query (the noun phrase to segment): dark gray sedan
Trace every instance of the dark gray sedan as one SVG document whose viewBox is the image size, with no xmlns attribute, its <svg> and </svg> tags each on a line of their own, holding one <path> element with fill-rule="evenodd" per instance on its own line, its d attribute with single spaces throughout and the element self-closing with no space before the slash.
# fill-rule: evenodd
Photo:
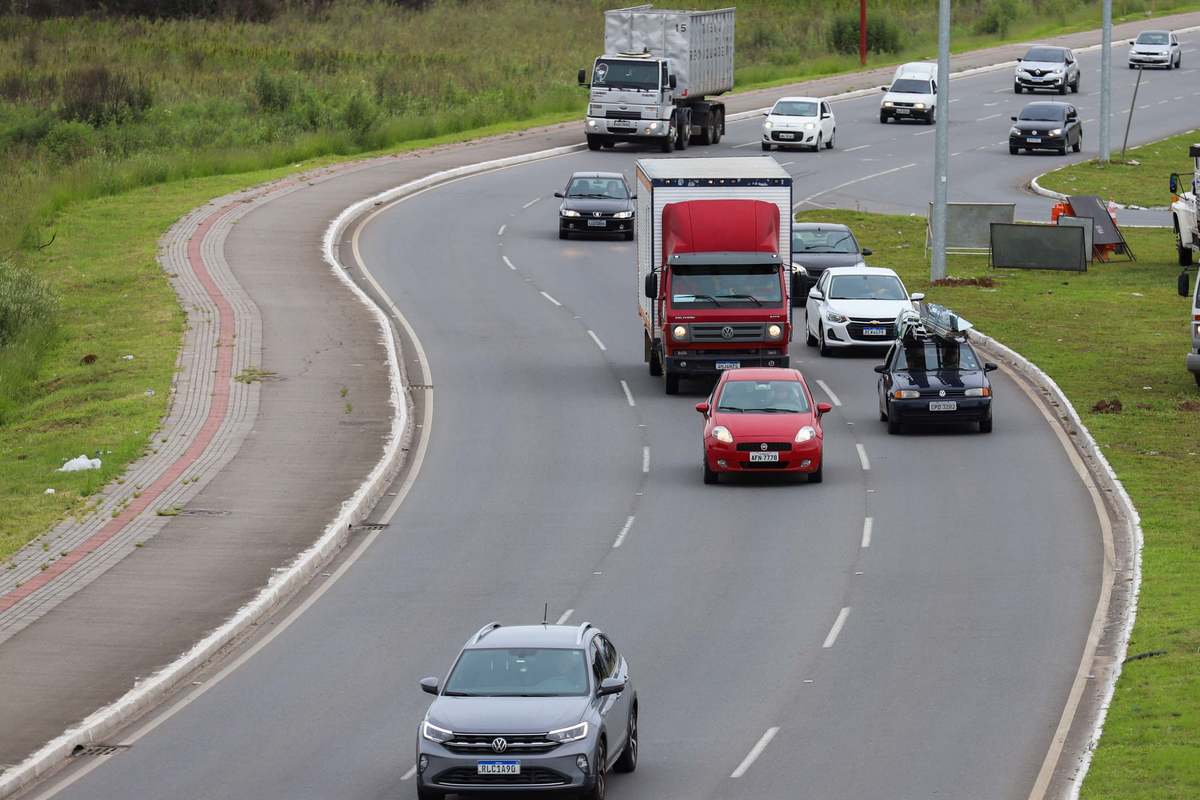
<svg viewBox="0 0 1200 800">
<path fill-rule="evenodd" d="M 865 263 L 864 258 L 872 253 L 871 249 L 862 248 L 849 228 L 844 224 L 816 222 L 793 223 L 792 230 L 792 271 L 791 300 L 793 306 L 804 306 L 808 292 L 816 283 L 826 268 L 833 267 L 855 266 Z"/>
<path fill-rule="evenodd" d="M 1027 104 L 1018 117 L 1011 117 L 1014 124 L 1009 133 L 1009 152 L 1015 155 L 1021 151 L 1050 150 L 1065 155 L 1069 146 L 1075 153 L 1081 150 L 1082 128 L 1076 107 L 1068 103 L 1047 101 Z"/>
<path fill-rule="evenodd" d="M 571 233 L 604 234 L 621 234 L 627 240 L 632 240 L 634 235 L 635 195 L 631 193 L 623 174 L 618 172 L 577 172 L 572 175 L 564 192 L 556 192 L 554 196 L 563 200 L 559 213 L 559 239 L 567 239 Z"/>
</svg>

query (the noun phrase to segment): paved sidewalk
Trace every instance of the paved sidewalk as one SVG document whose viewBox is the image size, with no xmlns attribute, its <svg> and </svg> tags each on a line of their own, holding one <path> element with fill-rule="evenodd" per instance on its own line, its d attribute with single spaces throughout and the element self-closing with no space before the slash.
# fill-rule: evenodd
<svg viewBox="0 0 1200 800">
<path fill-rule="evenodd" d="M 107 487 L 97 512 L 83 524 L 64 524 L 51 533 L 52 550 L 72 553 L 41 570 L 41 548 L 18 555 L 17 568 L 0 576 L 0 765 L 17 763 L 42 744 L 170 661 L 244 605 L 269 578 L 315 540 L 380 459 L 392 416 L 381 334 L 367 312 L 321 259 L 320 240 L 330 220 L 353 201 L 455 166 L 581 142 L 580 125 L 574 123 L 314 171 L 215 202 L 181 220 L 164 238 L 162 259 L 188 313 L 188 329 L 168 419 L 154 439 L 157 451 L 133 466 L 122 484 Z M 731 113 L 763 107 L 785 92 L 828 95 L 876 86 L 891 78 L 892 67 L 729 96 L 725 101 Z M 1012 60 L 1026 45 L 1009 45 L 954 57 L 955 71 Z M 1113 41 L 1121 41 L 1140 28 L 1200 26 L 1200 13 L 1117 26 Z M 1051 39 L 1077 48 L 1099 40 L 1096 31 Z M 251 366 L 270 372 L 264 381 L 245 383 L 233 379 Z M 175 517 L 155 514 L 167 508 L 181 510 Z"/>
</svg>

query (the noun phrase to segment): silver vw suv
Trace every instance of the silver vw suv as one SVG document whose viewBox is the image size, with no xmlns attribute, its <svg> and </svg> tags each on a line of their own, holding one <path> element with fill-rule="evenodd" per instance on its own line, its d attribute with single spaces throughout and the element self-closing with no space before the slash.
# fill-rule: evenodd
<svg viewBox="0 0 1200 800">
<path fill-rule="evenodd" d="M 503 626 L 496 621 L 481 628 L 463 647 L 443 684 L 435 676 L 421 679 L 421 689 L 436 696 L 418 729 L 416 750 L 418 798 L 428 800 L 451 794 L 501 791 L 574 790 L 588 800 L 603 800 L 607 794 L 607 771 L 633 772 L 638 760 L 638 700 L 626 662 L 606 635 L 590 624 Z"/>
</svg>

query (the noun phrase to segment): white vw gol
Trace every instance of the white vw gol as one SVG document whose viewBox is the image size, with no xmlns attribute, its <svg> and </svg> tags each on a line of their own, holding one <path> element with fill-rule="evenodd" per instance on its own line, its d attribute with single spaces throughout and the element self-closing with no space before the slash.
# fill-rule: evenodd
<svg viewBox="0 0 1200 800">
<path fill-rule="evenodd" d="M 896 273 L 890 269 L 864 266 L 828 268 L 810 291 L 806 303 L 806 341 L 809 346 L 819 346 L 821 356 L 829 356 L 834 347 L 890 346 L 896 338 L 896 318 L 902 310 L 912 310 L 915 304 L 925 298 L 921 293 L 909 295 Z"/>
<path fill-rule="evenodd" d="M 773 147 L 804 147 L 818 150 L 822 147 L 833 149 L 836 132 L 836 119 L 825 99 L 810 97 L 786 97 L 778 100 L 770 111 L 766 112 L 766 118 L 763 123 L 761 147 L 763 151 L 770 151 Z"/>
</svg>

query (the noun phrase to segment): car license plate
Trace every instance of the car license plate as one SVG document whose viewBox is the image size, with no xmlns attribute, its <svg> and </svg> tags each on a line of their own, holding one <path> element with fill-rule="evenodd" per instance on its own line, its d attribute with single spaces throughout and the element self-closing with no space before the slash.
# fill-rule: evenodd
<svg viewBox="0 0 1200 800">
<path fill-rule="evenodd" d="M 482 775 L 520 775 L 520 761 L 480 761 L 477 765 L 477 774 Z"/>
<path fill-rule="evenodd" d="M 631 121 L 625 120 L 612 120 L 608 122 L 609 127 L 622 128 L 633 128 L 635 124 Z"/>
<path fill-rule="evenodd" d="M 1042 139 L 1039 137 L 1027 137 L 1026 142 L 1034 144 L 1041 143 Z"/>
<path fill-rule="evenodd" d="M 606 227 L 606 220 L 602 219 L 588 219 L 588 227 Z"/>
<path fill-rule="evenodd" d="M 884 336 L 887 332 L 886 328 L 880 327 L 865 327 L 863 330 L 863 335 L 868 336 Z"/>
<path fill-rule="evenodd" d="M 897 108 L 894 113 L 898 114 L 905 115 L 910 113 L 910 110 L 906 108 Z"/>
<path fill-rule="evenodd" d="M 715 368 L 719 371 L 721 371 L 740 368 L 740 361 L 717 361 L 715 364 Z"/>
<path fill-rule="evenodd" d="M 749 452 L 749 458 L 750 462 L 779 462 L 779 452 L 771 452 Z"/>
<path fill-rule="evenodd" d="M 779 133 L 778 138 L 782 140 L 791 140 L 795 138 L 795 134 L 791 133 Z"/>
<path fill-rule="evenodd" d="M 956 401 L 929 401 L 929 411 L 957 411 L 957 405 Z"/>
</svg>

